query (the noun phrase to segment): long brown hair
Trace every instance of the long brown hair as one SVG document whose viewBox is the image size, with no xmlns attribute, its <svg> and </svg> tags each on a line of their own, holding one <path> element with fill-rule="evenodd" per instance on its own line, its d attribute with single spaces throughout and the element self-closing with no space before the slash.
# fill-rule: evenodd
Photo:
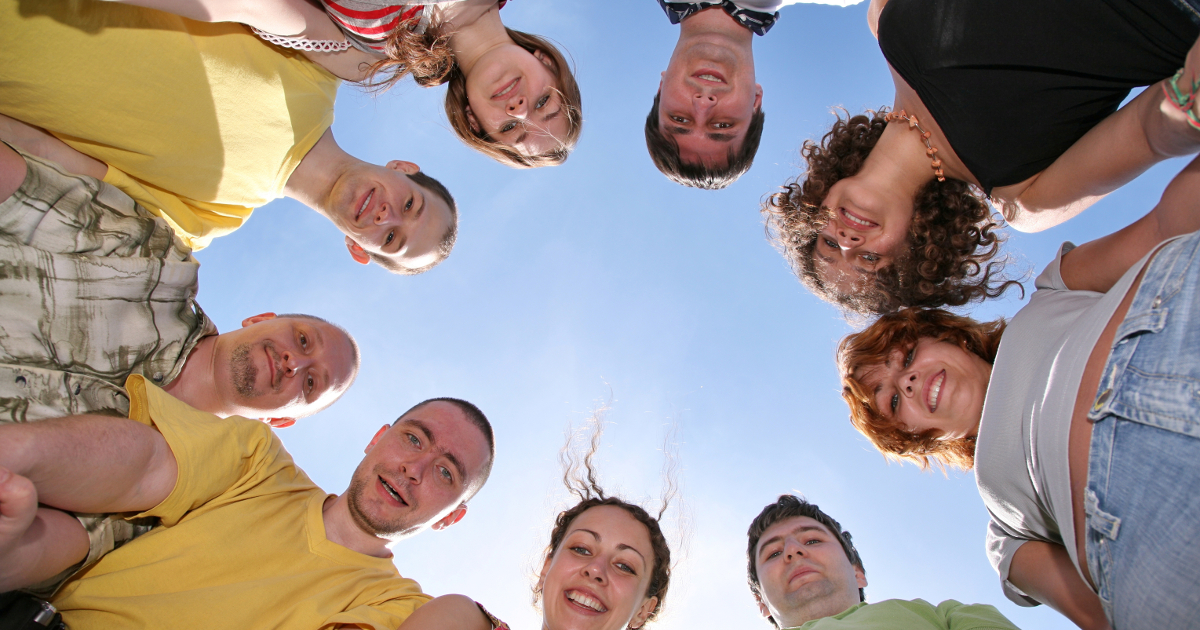
<svg viewBox="0 0 1200 630">
<path fill-rule="evenodd" d="M 862 382 L 861 377 L 867 368 L 884 364 L 895 351 L 908 351 L 923 337 L 952 343 L 992 364 L 995 358 L 1006 323 L 1003 319 L 983 323 L 939 309 L 903 309 L 882 316 L 863 331 L 849 335 L 840 342 L 837 353 L 837 361 L 843 386 L 842 395 L 848 405 L 853 426 L 887 457 L 914 462 L 922 468 L 928 468 L 931 457 L 939 467 L 946 464 L 969 470 L 974 464 L 975 438 L 939 439 L 939 430 L 933 429 L 913 434 L 894 419 L 885 417 L 877 407 L 873 389 Z"/>
</svg>

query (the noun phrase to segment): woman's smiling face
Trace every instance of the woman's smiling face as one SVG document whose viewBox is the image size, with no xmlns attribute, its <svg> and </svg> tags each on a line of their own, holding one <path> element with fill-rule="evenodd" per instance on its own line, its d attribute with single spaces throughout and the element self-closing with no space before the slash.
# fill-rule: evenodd
<svg viewBox="0 0 1200 630">
<path fill-rule="evenodd" d="M 489 52 L 479 61 L 466 78 L 466 88 L 468 103 L 468 120 L 472 128 L 526 156 L 542 155 L 558 147 L 566 136 L 570 125 L 568 113 L 564 107 L 551 60 L 542 51 L 531 52 L 515 44 L 507 44 Z"/>
<path fill-rule="evenodd" d="M 586 510 L 570 523 L 561 545 L 545 563 L 539 580 L 544 617 L 543 628 L 547 630 L 616 630 L 641 627 L 657 605 L 657 598 L 646 596 L 655 561 L 648 529 L 622 508 L 610 505 L 601 505 Z"/>
<path fill-rule="evenodd" d="M 890 264 L 904 252 L 908 242 L 908 231 L 912 220 L 913 206 L 911 199 L 901 200 L 876 190 L 867 182 L 853 176 L 842 179 L 832 186 L 821 204 L 831 216 L 818 236 L 813 252 L 820 273 L 827 283 L 840 286 L 848 282 L 847 287 L 872 277 L 876 271 Z"/>
</svg>

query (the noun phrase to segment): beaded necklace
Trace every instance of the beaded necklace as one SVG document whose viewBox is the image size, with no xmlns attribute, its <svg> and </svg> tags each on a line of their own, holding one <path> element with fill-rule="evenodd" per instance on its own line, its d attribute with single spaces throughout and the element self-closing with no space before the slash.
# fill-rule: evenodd
<svg viewBox="0 0 1200 630">
<path fill-rule="evenodd" d="M 933 169 L 936 177 L 939 182 L 944 182 L 945 178 L 942 167 L 942 160 L 936 156 L 938 149 L 934 147 L 930 141 L 931 133 L 927 131 L 920 125 L 916 116 L 908 116 L 904 109 L 894 112 L 888 112 L 884 117 L 885 121 L 890 123 L 894 121 L 901 120 L 907 121 L 910 128 L 914 128 L 920 132 L 923 141 L 927 148 L 926 155 L 931 158 L 931 166 Z"/>
</svg>

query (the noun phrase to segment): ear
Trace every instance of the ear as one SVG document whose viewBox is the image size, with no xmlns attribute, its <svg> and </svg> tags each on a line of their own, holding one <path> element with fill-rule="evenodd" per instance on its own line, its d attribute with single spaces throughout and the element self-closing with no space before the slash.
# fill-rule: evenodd
<svg viewBox="0 0 1200 630">
<path fill-rule="evenodd" d="M 540 595 L 544 589 L 544 583 L 552 561 L 552 555 L 548 555 L 545 559 L 535 588 L 535 593 Z"/>
<path fill-rule="evenodd" d="M 370 258 L 366 251 L 355 241 L 350 237 L 346 235 L 345 240 L 347 248 L 353 260 L 361 264 L 365 265 L 370 263 Z"/>
<path fill-rule="evenodd" d="M 272 427 L 277 429 L 289 427 L 295 424 L 296 420 L 295 418 L 285 417 L 281 417 L 277 418 L 266 418 L 267 421 Z"/>
<path fill-rule="evenodd" d="M 461 504 L 448 515 L 442 519 L 434 523 L 430 528 L 434 530 L 442 530 L 458 522 L 464 517 L 467 512 L 467 505 L 464 503 L 459 503 Z"/>
<path fill-rule="evenodd" d="M 385 425 L 379 429 L 373 437 L 370 442 L 364 450 L 365 453 L 370 451 L 377 443 L 381 438 L 391 427 L 391 425 Z"/>
<path fill-rule="evenodd" d="M 637 630 L 643 626 L 648 618 L 653 612 L 658 604 L 658 599 L 655 595 L 644 600 L 627 627 L 633 630 Z"/>
<path fill-rule="evenodd" d="M 755 84 L 755 93 L 754 108 L 756 112 L 761 108 L 763 92 L 762 86 L 759 84 Z"/>
<path fill-rule="evenodd" d="M 758 607 L 760 613 L 763 618 L 767 618 L 771 616 L 771 612 L 763 601 L 759 593 L 754 593 L 755 600 Z"/>
<path fill-rule="evenodd" d="M 472 132 L 477 134 L 482 132 L 481 127 L 476 118 L 469 104 L 467 104 L 464 111 L 470 128 Z"/>
<path fill-rule="evenodd" d="M 276 314 L 272 312 L 267 312 L 249 317 L 242 321 L 242 327 L 244 328 L 263 321 L 267 321 L 276 318 Z"/>
<path fill-rule="evenodd" d="M 400 160 L 393 160 L 385 164 L 387 168 L 405 173 L 407 175 L 411 175 L 420 171 L 420 167 L 416 164 L 411 162 Z"/>
<path fill-rule="evenodd" d="M 864 588 L 868 585 L 866 577 L 864 572 L 862 569 L 855 567 L 855 571 L 856 581 L 859 588 Z"/>
</svg>

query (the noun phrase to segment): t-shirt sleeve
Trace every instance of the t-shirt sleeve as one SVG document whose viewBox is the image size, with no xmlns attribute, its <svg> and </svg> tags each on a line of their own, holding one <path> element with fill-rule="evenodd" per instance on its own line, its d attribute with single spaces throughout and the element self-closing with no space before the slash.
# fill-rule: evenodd
<svg viewBox="0 0 1200 630">
<path fill-rule="evenodd" d="M 987 552 L 989 560 L 998 573 L 1001 581 L 1002 590 L 1007 598 L 1018 605 L 1026 607 L 1036 606 L 1041 603 L 1027 595 L 1009 582 L 1008 578 L 1012 560 L 1016 552 L 1027 540 L 1010 534 L 993 518 L 989 523 L 986 542 Z"/>
<path fill-rule="evenodd" d="M 281 466 L 290 464 L 290 458 L 283 453 L 281 443 L 265 423 L 238 417 L 223 418 L 194 409 L 147 382 L 141 376 L 133 375 L 125 382 L 130 398 L 130 418 L 153 427 L 162 434 L 176 459 L 178 470 L 176 484 L 169 496 L 161 504 L 135 517 L 158 517 L 166 527 L 174 525 L 188 513 L 227 493 L 256 484 L 267 478 Z"/>
<path fill-rule="evenodd" d="M 1061 275 L 1061 263 L 1064 255 L 1074 249 L 1077 246 L 1069 241 L 1062 243 L 1054 259 L 1037 277 L 1035 283 L 1036 290 L 1046 290 L 1063 291 L 1070 290 L 1065 284 Z"/>
<path fill-rule="evenodd" d="M 341 626 L 347 626 L 375 630 L 396 630 L 418 608 L 432 598 L 423 592 L 416 581 L 405 578 L 397 580 L 389 580 L 389 588 L 386 600 L 376 603 L 361 605 L 339 613 L 331 617 L 321 626 L 321 630 L 327 630 Z"/>
<path fill-rule="evenodd" d="M 1001 614 L 994 606 L 983 604 L 962 604 L 953 600 L 947 600 L 937 606 L 938 612 L 945 620 L 947 630 L 1017 630 L 1016 626 Z"/>
<path fill-rule="evenodd" d="M 166 220 L 180 239 L 195 252 L 209 245 L 213 239 L 231 233 L 240 227 L 251 215 L 253 208 L 232 204 L 199 201 L 180 196 L 136 179 L 110 165 L 103 181 L 119 188 L 152 213 Z"/>
</svg>

